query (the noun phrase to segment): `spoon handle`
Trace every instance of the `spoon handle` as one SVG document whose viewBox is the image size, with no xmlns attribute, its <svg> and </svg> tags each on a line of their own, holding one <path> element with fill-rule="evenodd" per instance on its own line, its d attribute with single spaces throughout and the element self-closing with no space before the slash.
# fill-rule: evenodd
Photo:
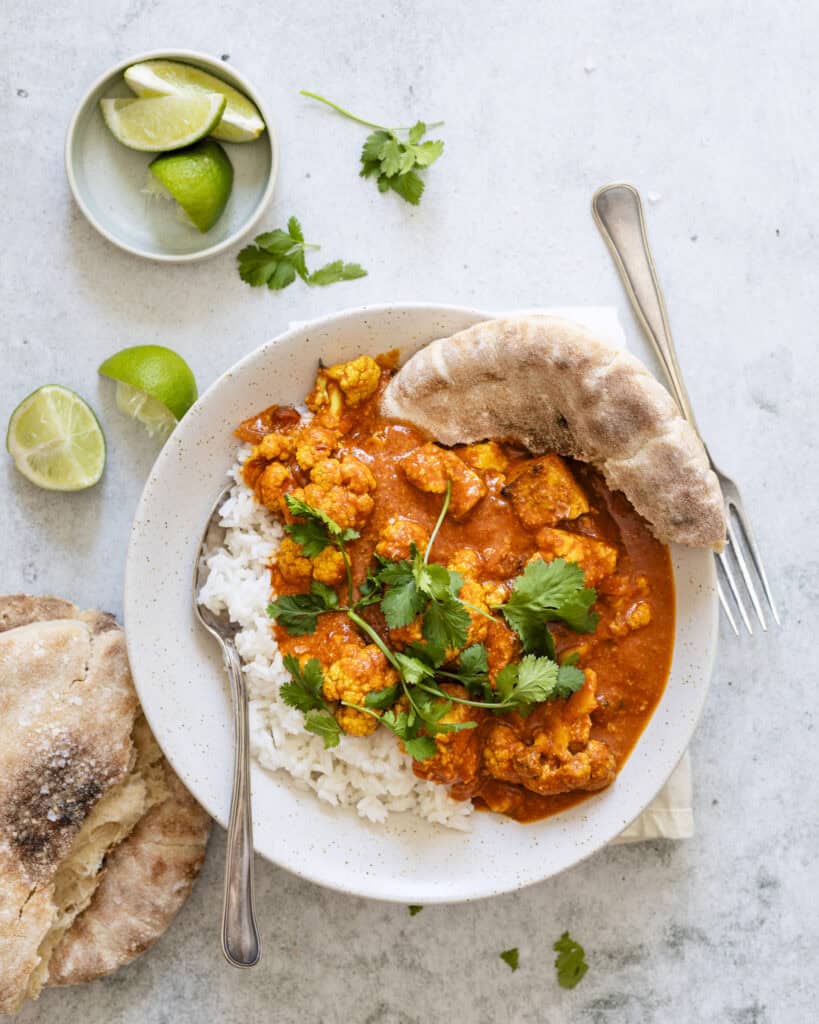
<svg viewBox="0 0 819 1024">
<path fill-rule="evenodd" d="M 225 664 L 229 676 L 234 716 L 235 748 L 233 789 L 227 839 L 222 936 L 223 951 L 228 962 L 237 967 L 251 967 L 258 963 L 260 956 L 260 946 L 253 905 L 253 844 L 250 793 L 248 735 L 249 731 L 248 704 L 246 685 L 238 654 L 233 644 L 226 641 L 223 645 Z"/>
<path fill-rule="evenodd" d="M 683 381 L 670 329 L 663 295 L 658 279 L 647 236 L 643 209 L 639 193 L 631 184 L 614 183 L 597 190 L 592 201 L 592 213 L 611 251 L 635 313 L 663 365 L 674 395 L 682 411 L 693 427 L 697 429 L 689 397 Z"/>
</svg>

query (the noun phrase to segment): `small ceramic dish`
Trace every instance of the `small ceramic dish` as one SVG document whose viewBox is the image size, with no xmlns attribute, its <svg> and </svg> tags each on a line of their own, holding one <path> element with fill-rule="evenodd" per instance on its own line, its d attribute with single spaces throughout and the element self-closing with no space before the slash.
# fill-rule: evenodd
<svg viewBox="0 0 819 1024">
<path fill-rule="evenodd" d="M 66 172 L 73 196 L 88 221 L 107 239 L 128 252 L 149 259 L 170 262 L 194 261 L 215 255 L 236 242 L 258 222 L 273 194 L 278 168 L 278 146 L 268 108 L 250 82 L 225 63 L 201 53 L 184 50 L 160 50 L 134 55 L 108 70 L 92 84 L 75 111 L 68 129 L 65 147 Z M 179 220 L 174 204 L 148 196 L 143 190 L 150 162 L 156 154 L 134 151 L 120 144 L 109 132 L 100 113 L 99 102 L 101 98 L 133 96 L 122 76 L 131 64 L 158 59 L 178 61 L 203 69 L 243 92 L 257 106 L 267 130 L 254 142 L 238 144 L 223 143 L 235 170 L 233 189 L 224 213 L 211 230 L 203 234 Z"/>
</svg>

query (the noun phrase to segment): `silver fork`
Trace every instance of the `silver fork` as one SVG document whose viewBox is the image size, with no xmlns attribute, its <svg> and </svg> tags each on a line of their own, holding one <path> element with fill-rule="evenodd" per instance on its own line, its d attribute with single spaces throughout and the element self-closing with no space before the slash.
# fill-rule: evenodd
<svg viewBox="0 0 819 1024">
<path fill-rule="evenodd" d="M 230 620 L 226 610 L 218 615 L 199 603 L 199 594 L 208 574 L 204 556 L 206 551 L 221 545 L 226 531 L 220 524 L 220 510 L 230 491 L 229 485 L 219 496 L 211 510 L 197 552 L 193 575 L 193 602 L 195 614 L 200 623 L 219 643 L 229 678 L 234 719 L 234 775 L 227 840 L 222 929 L 222 950 L 228 962 L 237 967 L 253 967 L 260 960 L 260 942 L 254 914 L 253 881 L 253 843 L 250 792 L 248 735 L 249 731 L 247 689 L 239 657 L 234 641 L 239 626 Z"/>
<path fill-rule="evenodd" d="M 682 413 L 694 429 L 699 433 L 687 391 L 683 382 L 669 326 L 666 308 L 648 241 L 642 204 L 638 191 L 628 183 L 613 183 L 598 189 L 592 200 L 593 216 L 610 249 L 636 315 L 663 366 L 673 394 Z M 717 467 L 706 448 L 711 467 L 719 480 L 725 504 L 727 539 L 725 549 L 716 554 L 717 562 L 733 597 L 740 616 L 749 633 L 753 633 L 751 618 L 729 557 L 732 553 L 753 608 L 762 630 L 768 630 L 762 603 L 743 546 L 743 541 L 775 622 L 779 624 L 780 620 L 757 544 L 738 489 L 734 481 Z M 718 576 L 717 587 L 720 603 L 735 634 L 739 635 L 738 626 L 721 581 Z"/>
</svg>

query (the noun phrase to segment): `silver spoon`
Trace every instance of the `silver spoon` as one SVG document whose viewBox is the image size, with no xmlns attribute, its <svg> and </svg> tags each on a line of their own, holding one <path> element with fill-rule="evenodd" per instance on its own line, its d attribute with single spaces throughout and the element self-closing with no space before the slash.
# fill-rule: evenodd
<svg viewBox="0 0 819 1024">
<path fill-rule="evenodd" d="M 219 510 L 231 491 L 229 485 L 220 495 L 210 513 L 197 554 L 193 577 L 193 605 L 198 622 L 219 642 L 229 678 L 234 718 L 234 772 L 230 816 L 228 826 L 222 930 L 222 948 L 227 961 L 235 967 L 253 967 L 260 960 L 260 946 L 253 905 L 253 845 L 250 797 L 248 737 L 249 730 L 247 689 L 234 639 L 240 626 L 230 620 L 226 611 L 214 613 L 199 603 L 198 596 L 209 572 L 204 559 L 205 551 L 220 547 L 227 531 L 219 525 Z"/>
</svg>

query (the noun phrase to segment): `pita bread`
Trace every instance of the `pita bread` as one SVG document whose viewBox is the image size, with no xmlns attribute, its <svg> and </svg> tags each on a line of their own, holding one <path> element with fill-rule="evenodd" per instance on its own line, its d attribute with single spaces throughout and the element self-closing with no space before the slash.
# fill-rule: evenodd
<svg viewBox="0 0 819 1024">
<path fill-rule="evenodd" d="M 722 493 L 700 438 L 682 416 L 669 394 L 634 355 L 602 344 L 579 325 L 563 318 L 544 316 L 485 321 L 448 338 L 436 340 L 415 354 L 392 379 L 381 400 L 384 415 L 416 425 L 447 446 L 494 438 L 521 444 L 534 453 L 554 452 L 591 463 L 601 471 L 610 489 L 622 491 L 662 542 L 721 549 L 726 536 Z"/>
<path fill-rule="evenodd" d="M 0 910 L 0 1012 L 14 1012 L 26 998 L 36 998 L 46 980 L 56 950 L 60 966 L 87 918 L 95 918 L 100 882 L 115 871 L 109 865 L 111 851 L 126 841 L 133 864 L 157 866 L 156 842 L 164 834 L 170 849 L 167 860 L 185 862 L 189 880 L 181 885 L 179 870 L 156 874 L 151 883 L 162 892 L 164 913 L 146 918 L 138 946 L 145 949 L 165 928 L 187 895 L 202 858 L 210 823 L 167 766 L 141 714 L 128 667 L 123 634 L 110 614 L 81 611 L 65 600 L 18 596 L 0 597 L 0 885 L 4 894 Z M 97 935 L 107 946 L 96 963 L 110 970 L 138 954 L 134 943 L 122 945 L 145 892 L 137 888 L 124 893 L 115 919 L 109 910 L 107 920 L 117 934 Z M 68 980 L 89 980 L 98 974 L 87 954 L 82 965 L 65 974 Z M 153 814 L 153 824 L 141 842 L 140 825 Z M 177 817 L 186 839 L 176 851 Z"/>
</svg>

